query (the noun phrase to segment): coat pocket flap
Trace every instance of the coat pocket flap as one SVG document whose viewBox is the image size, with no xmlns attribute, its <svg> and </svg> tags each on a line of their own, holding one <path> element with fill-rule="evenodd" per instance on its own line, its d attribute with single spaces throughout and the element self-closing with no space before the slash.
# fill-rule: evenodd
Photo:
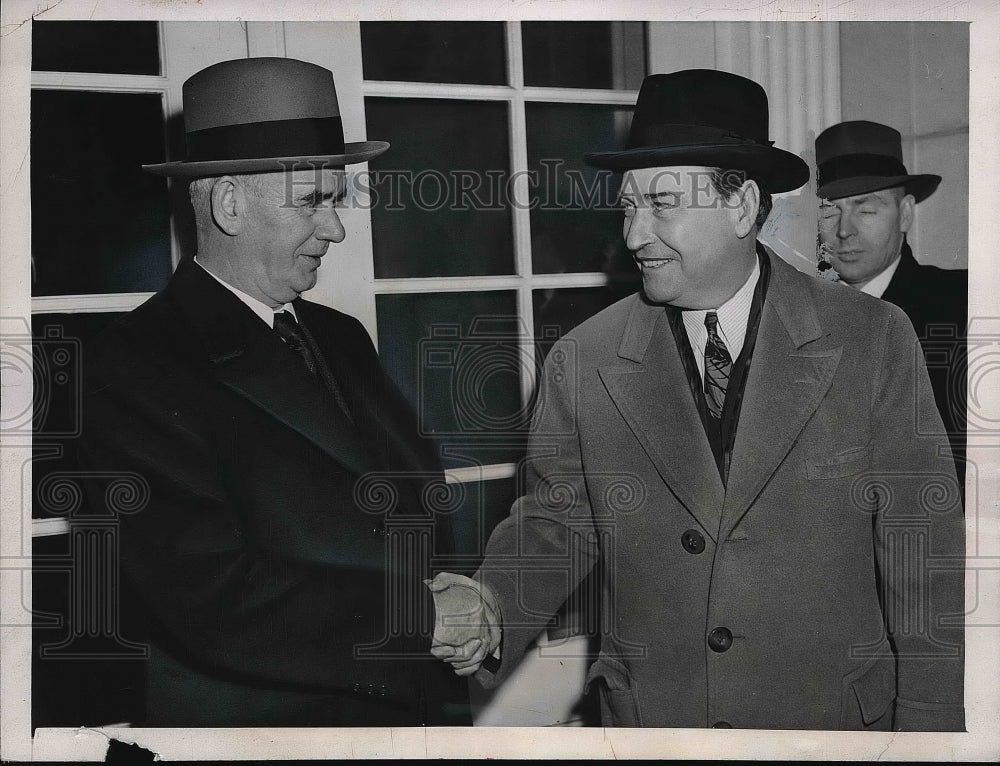
<svg viewBox="0 0 1000 766">
<path fill-rule="evenodd" d="M 585 693 L 589 690 L 591 683 L 598 678 L 603 678 L 608 689 L 612 691 L 622 691 L 629 690 L 631 686 L 627 667 L 620 661 L 604 653 L 600 653 L 596 661 L 590 666 L 585 681 Z"/>
<path fill-rule="evenodd" d="M 869 724 L 881 716 L 896 696 L 896 682 L 895 659 L 889 655 L 875 658 L 871 665 L 857 678 L 852 681 L 851 685 L 858 701 L 864 723 Z"/>
<path fill-rule="evenodd" d="M 873 446 L 870 442 L 862 447 L 852 449 L 822 460 L 805 460 L 806 471 L 808 479 L 830 479 L 848 476 L 862 472 L 870 466 L 873 453 Z"/>
</svg>

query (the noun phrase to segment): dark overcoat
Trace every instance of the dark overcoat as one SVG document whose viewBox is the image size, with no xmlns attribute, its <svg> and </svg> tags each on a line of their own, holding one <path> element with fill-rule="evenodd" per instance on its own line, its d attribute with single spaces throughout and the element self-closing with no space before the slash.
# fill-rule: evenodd
<svg viewBox="0 0 1000 766">
<path fill-rule="evenodd" d="M 955 473 L 913 329 L 902 311 L 870 296 L 799 273 L 770 253 L 771 275 L 749 369 L 727 485 L 722 484 L 664 309 L 633 295 L 598 314 L 558 342 L 546 359 L 532 432 L 523 495 L 492 535 L 480 575 L 498 596 L 504 626 L 499 671 L 478 670 L 477 678 L 488 687 L 501 682 L 560 603 L 588 571 L 596 569 L 601 607 L 601 648 L 587 681 L 600 684 L 604 723 L 618 726 L 950 730 L 963 729 L 963 517 Z"/>
<path fill-rule="evenodd" d="M 168 287 L 108 329 L 86 353 L 82 460 L 91 475 L 90 500 L 98 508 L 107 501 L 100 477 L 128 473 L 142 482 L 145 499 L 117 518 L 123 583 L 146 620 L 151 653 L 147 668 L 147 725 L 202 726 L 467 724 L 467 689 L 443 665 L 429 656 L 432 604 L 420 579 L 431 573 L 432 555 L 448 553 L 450 538 L 430 506 L 442 499 L 442 474 L 407 402 L 383 373 L 368 334 L 355 318 L 299 298 L 294 307 L 338 379 L 353 414 L 353 423 L 299 357 L 245 305 L 194 262 L 182 262 Z"/>
<path fill-rule="evenodd" d="M 945 426 L 951 436 L 953 451 L 957 454 L 960 479 L 964 476 L 964 464 L 967 408 L 966 381 L 967 375 L 968 271 L 963 269 L 944 269 L 920 264 L 916 261 L 908 244 L 904 243 L 899 264 L 881 298 L 898 306 L 907 314 L 924 350 L 933 391 Z"/>
</svg>

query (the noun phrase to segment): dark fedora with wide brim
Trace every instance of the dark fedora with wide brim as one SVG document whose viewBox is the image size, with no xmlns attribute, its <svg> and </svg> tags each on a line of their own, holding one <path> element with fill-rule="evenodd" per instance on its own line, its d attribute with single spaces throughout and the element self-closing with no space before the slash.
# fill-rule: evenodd
<svg viewBox="0 0 1000 766">
<path fill-rule="evenodd" d="M 940 176 L 931 174 L 909 174 L 902 161 L 901 133 L 889 126 L 868 121 L 846 121 L 827 128 L 816 138 L 817 195 L 824 199 L 839 199 L 901 186 L 919 202 L 930 196 L 942 180 Z"/>
<path fill-rule="evenodd" d="M 796 190 L 809 180 L 809 166 L 799 156 L 773 146 L 769 138 L 768 98 L 762 87 L 752 80 L 722 71 L 696 69 L 646 76 L 639 91 L 626 148 L 620 151 L 589 153 L 583 157 L 592 166 L 617 171 L 664 166 L 693 165 L 745 171 L 748 177 L 758 181 L 769 193 Z"/>
<path fill-rule="evenodd" d="M 307 168 L 338 167 L 370 160 L 390 148 L 386 141 L 345 142 L 332 71 L 317 65 L 293 59 L 267 57 L 240 59 L 218 63 L 193 75 L 183 84 L 183 100 L 187 150 L 187 160 L 142 166 L 144 170 L 160 175 L 191 178 L 224 174 L 277 172 Z"/>
</svg>

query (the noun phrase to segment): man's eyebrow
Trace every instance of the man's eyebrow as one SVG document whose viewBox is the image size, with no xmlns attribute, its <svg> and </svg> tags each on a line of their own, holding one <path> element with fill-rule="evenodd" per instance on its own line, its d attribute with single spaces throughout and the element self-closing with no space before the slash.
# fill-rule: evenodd
<svg viewBox="0 0 1000 766">
<path fill-rule="evenodd" d="M 860 195 L 852 198 L 852 201 L 856 204 L 862 204 L 874 202 L 885 204 L 885 200 L 880 196 L 875 193 L 867 193 L 869 194 Z"/>
<path fill-rule="evenodd" d="M 644 199 L 651 201 L 667 197 L 673 197 L 678 198 L 682 196 L 682 192 L 678 191 L 661 191 L 663 192 L 648 193 L 642 195 Z"/>
<path fill-rule="evenodd" d="M 652 201 L 668 197 L 676 197 L 678 198 L 682 196 L 682 192 L 678 191 L 665 191 L 661 192 L 646 193 L 639 195 L 643 200 Z M 635 195 L 628 193 L 619 193 L 616 201 L 619 203 L 627 199 L 632 199 Z"/>
<path fill-rule="evenodd" d="M 336 203 L 342 201 L 346 195 L 347 189 L 345 188 L 337 192 L 322 192 L 318 190 L 304 193 L 296 197 L 296 203 L 315 205 L 325 202 L 332 202 Z"/>
</svg>

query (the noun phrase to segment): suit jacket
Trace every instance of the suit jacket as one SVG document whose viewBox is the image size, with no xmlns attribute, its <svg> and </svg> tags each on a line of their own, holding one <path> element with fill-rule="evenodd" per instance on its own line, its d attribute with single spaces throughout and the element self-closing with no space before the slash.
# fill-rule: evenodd
<svg viewBox="0 0 1000 766">
<path fill-rule="evenodd" d="M 966 423 L 966 393 L 968 298 L 968 270 L 948 270 L 919 264 L 914 258 L 909 245 L 904 243 L 900 263 L 881 298 L 900 307 L 909 317 L 924 350 L 934 395 L 945 426 L 951 437 L 953 450 L 957 456 L 960 478 L 964 478 L 964 466 Z"/>
<path fill-rule="evenodd" d="M 166 289 L 112 326 L 86 354 L 82 459 L 89 474 L 92 505 L 106 509 L 112 500 L 100 477 L 125 472 L 138 478 L 144 496 L 130 507 L 117 506 L 123 580 L 148 620 L 151 655 L 147 669 L 147 725 L 197 726 L 310 725 L 390 725 L 467 722 L 466 690 L 427 653 L 434 614 L 421 578 L 431 574 L 431 554 L 449 552 L 448 533 L 421 501 L 442 486 L 442 474 L 428 443 L 419 438 L 412 409 L 383 373 L 367 333 L 356 319 L 299 298 L 294 307 L 338 378 L 353 413 L 353 424 L 297 355 L 249 309 L 194 262 L 184 262 Z"/>
<path fill-rule="evenodd" d="M 601 649 L 587 682 L 599 682 L 605 725 L 817 729 L 889 728 L 918 729 L 963 729 L 963 515 L 955 475 L 912 328 L 902 311 L 869 296 L 801 274 L 770 254 L 771 275 L 744 392 L 727 485 L 720 477 L 663 307 L 633 295 L 593 317 L 557 343 L 545 361 L 521 497 L 491 537 L 479 576 L 497 594 L 504 625 L 501 666 L 495 675 L 482 668 L 476 676 L 487 687 L 502 682 L 547 618 L 587 572 L 595 569 L 600 583 Z M 916 421 L 937 423 L 931 433 L 917 432 Z"/>
</svg>

